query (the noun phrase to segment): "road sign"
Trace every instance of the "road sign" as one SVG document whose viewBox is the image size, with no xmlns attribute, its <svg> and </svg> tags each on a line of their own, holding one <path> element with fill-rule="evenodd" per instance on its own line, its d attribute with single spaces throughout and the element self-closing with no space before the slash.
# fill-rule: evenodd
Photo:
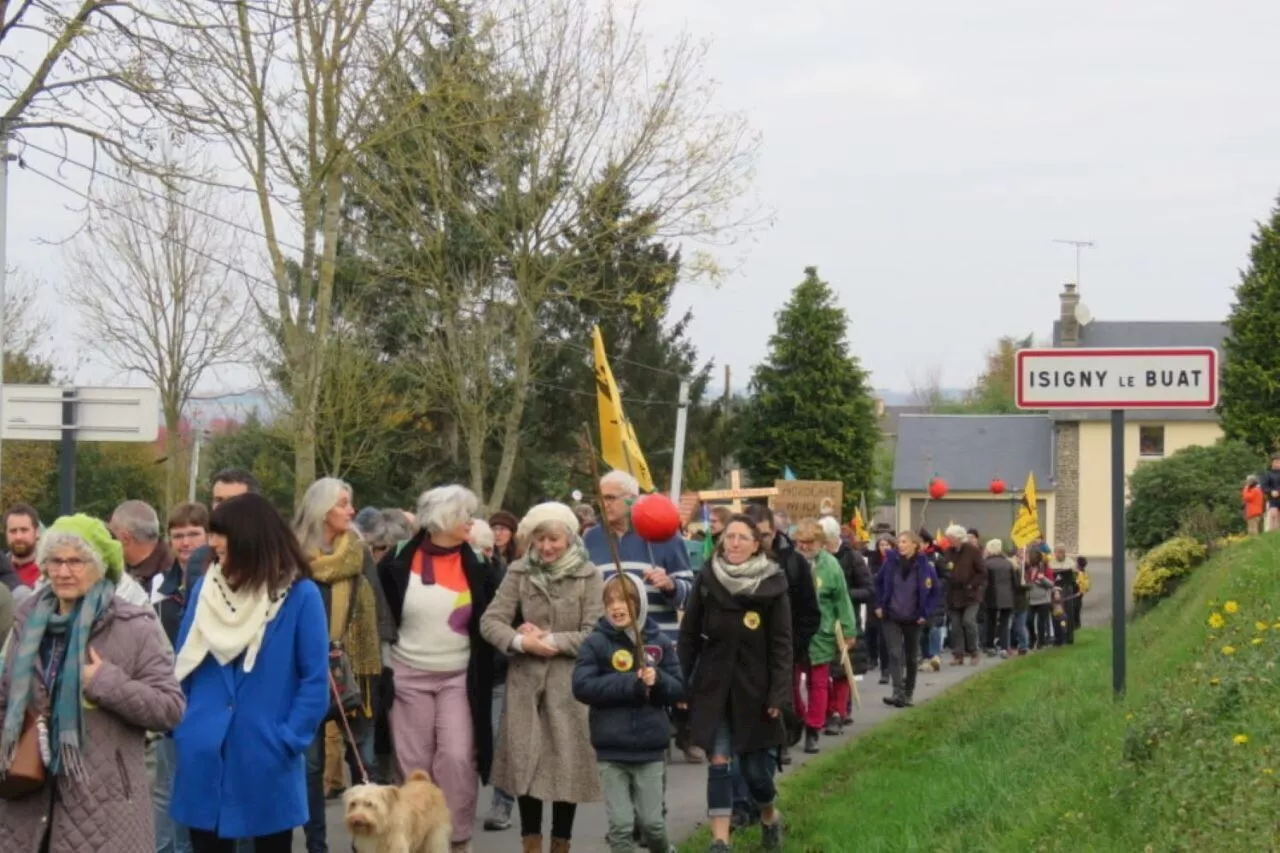
<svg viewBox="0 0 1280 853">
<path fill-rule="evenodd" d="M 136 387 L 74 387 L 72 397 L 68 398 L 63 388 L 57 386 L 4 384 L 0 390 L 0 438 L 7 440 L 59 441 L 63 438 L 65 404 L 74 403 L 74 439 L 78 441 L 121 442 L 155 442 L 159 435 L 160 404 L 158 391 L 154 388 Z"/>
<path fill-rule="evenodd" d="M 1218 403 L 1218 353 L 1212 348 L 1060 348 L 1019 350 L 1016 355 L 1016 403 L 1020 409 L 1213 409 Z"/>
</svg>

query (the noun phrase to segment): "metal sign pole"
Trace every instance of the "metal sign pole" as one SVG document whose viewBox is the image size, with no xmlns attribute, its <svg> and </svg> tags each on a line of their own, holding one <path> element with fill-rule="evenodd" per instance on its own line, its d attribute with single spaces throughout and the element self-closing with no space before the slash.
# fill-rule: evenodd
<svg viewBox="0 0 1280 853">
<path fill-rule="evenodd" d="M 62 427 L 60 445 L 59 496 L 60 506 L 60 514 L 66 516 L 74 513 L 75 499 L 75 484 L 76 466 L 75 462 L 76 440 L 76 391 L 73 386 L 62 389 Z"/>
<path fill-rule="evenodd" d="M 1112 409 L 1111 414 L 1111 513 L 1112 535 L 1112 598 L 1113 691 L 1116 699 L 1123 697 L 1125 691 L 1126 673 L 1126 630 L 1125 505 L 1125 463 L 1124 459 L 1125 413 L 1124 409 Z"/>
</svg>

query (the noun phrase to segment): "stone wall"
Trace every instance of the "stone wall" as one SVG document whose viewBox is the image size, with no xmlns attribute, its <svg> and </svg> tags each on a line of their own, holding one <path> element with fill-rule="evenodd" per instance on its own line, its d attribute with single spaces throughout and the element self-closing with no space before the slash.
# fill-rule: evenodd
<svg viewBox="0 0 1280 853">
<path fill-rule="evenodd" d="M 1080 473 L 1080 428 L 1077 422 L 1060 422 L 1055 425 L 1055 499 L 1056 513 L 1051 545 L 1065 545 L 1069 553 L 1075 553 L 1079 546 L 1080 497 L 1079 493 Z"/>
</svg>

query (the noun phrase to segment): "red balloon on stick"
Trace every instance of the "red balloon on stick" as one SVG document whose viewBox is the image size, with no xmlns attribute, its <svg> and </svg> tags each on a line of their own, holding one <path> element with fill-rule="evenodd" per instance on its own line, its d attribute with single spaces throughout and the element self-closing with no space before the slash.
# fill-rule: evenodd
<svg viewBox="0 0 1280 853">
<path fill-rule="evenodd" d="M 681 525 L 679 511 L 676 505 L 665 495 L 655 493 L 642 496 L 631 506 L 631 522 L 633 530 L 643 539 L 649 542 L 665 542 L 678 534 Z"/>
<path fill-rule="evenodd" d="M 990 485 L 990 491 L 995 495 L 1002 495 L 1006 490 L 1006 483 L 1000 478 L 999 477 L 992 479 Z"/>
<path fill-rule="evenodd" d="M 935 477 L 928 483 L 928 493 L 931 499 L 939 500 L 945 497 L 949 490 L 946 481 L 939 477 Z"/>
</svg>

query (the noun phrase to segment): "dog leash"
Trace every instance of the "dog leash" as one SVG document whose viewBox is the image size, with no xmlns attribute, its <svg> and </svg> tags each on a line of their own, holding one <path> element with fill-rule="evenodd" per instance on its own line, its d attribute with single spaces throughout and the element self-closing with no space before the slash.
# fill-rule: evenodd
<svg viewBox="0 0 1280 853">
<path fill-rule="evenodd" d="M 355 739 L 346 714 L 341 711 L 341 696 L 332 672 L 329 673 L 329 681 L 332 694 L 339 710 L 339 716 L 358 769 L 362 784 L 370 784 L 370 779 L 365 766 L 360 755 L 359 747 Z"/>
</svg>

